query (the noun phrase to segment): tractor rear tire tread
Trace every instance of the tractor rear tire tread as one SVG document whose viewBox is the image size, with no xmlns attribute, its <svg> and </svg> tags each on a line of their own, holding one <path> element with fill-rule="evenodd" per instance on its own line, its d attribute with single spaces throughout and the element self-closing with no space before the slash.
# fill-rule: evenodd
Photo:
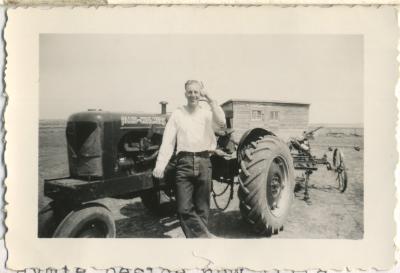
<svg viewBox="0 0 400 273">
<path fill-rule="evenodd" d="M 254 228 L 257 233 L 269 236 L 277 232 L 281 229 L 286 218 L 293 198 L 294 182 L 294 170 L 292 157 L 286 143 L 277 137 L 272 135 L 268 135 L 259 140 L 250 144 L 254 146 L 246 149 L 252 149 L 251 154 L 251 159 L 244 157 L 241 162 L 242 171 L 239 175 L 239 180 L 240 186 L 238 192 L 238 196 L 240 200 L 240 210 L 243 218 L 249 220 L 254 223 Z M 272 162 L 278 156 L 283 159 L 286 165 L 287 175 L 287 184 L 281 191 L 290 191 L 285 193 L 287 197 L 286 203 L 282 215 L 276 216 L 272 213 L 267 201 L 267 180 L 269 168 Z M 243 170 L 245 167 L 245 173 Z"/>
</svg>

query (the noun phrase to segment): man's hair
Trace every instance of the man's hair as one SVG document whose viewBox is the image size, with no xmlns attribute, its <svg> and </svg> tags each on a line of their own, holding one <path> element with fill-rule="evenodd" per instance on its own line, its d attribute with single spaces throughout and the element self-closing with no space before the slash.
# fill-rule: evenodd
<svg viewBox="0 0 400 273">
<path fill-rule="evenodd" d="M 202 90 L 204 86 L 202 82 L 197 80 L 188 80 L 187 82 L 186 80 L 185 86 L 185 90 L 187 90 L 188 86 L 195 84 L 199 85 Z"/>
</svg>

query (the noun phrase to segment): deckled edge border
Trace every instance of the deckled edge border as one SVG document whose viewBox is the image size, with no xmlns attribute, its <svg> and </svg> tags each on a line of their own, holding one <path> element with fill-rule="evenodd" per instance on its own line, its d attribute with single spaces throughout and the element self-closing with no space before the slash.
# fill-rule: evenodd
<svg viewBox="0 0 400 273">
<path fill-rule="evenodd" d="M 7 174 L 7 170 L 5 162 L 6 135 L 4 114 L 7 106 L 8 96 L 5 91 L 5 84 L 6 62 L 6 43 L 4 35 L 5 28 L 7 20 L 6 7 L 0 7 L 0 12 L 1 16 L 0 15 L 1 36 L 1 44 L 2 46 L 0 50 L 0 63 L 2 78 L 0 84 L 0 90 L 2 91 L 0 94 L 0 143 L 0 179 L 1 183 L 0 190 L 0 201 L 1 209 L 0 218 L 1 222 L 0 227 L 0 234 L 1 238 L 0 245 L 0 249 L 1 267 L 7 270 L 7 273 L 10 272 L 6 268 L 6 263 L 8 255 L 7 248 L 5 244 L 5 233 L 7 232 L 7 228 L 5 224 L 5 220 L 7 213 L 5 208 L 6 204 L 5 198 L 6 188 L 6 184 L 5 182 Z"/>
<path fill-rule="evenodd" d="M 7 60 L 6 41 L 4 35 L 7 22 L 7 8 L 26 8 L 45 7 L 49 8 L 60 7 L 85 7 L 89 8 L 98 7 L 105 7 L 109 8 L 118 7 L 153 6 L 170 6 L 174 5 L 203 6 L 257 6 L 268 5 L 282 7 L 308 6 L 329 8 L 335 6 L 347 6 L 351 7 L 358 6 L 394 6 L 397 12 L 398 39 L 397 46 L 397 53 L 398 77 L 395 89 L 395 93 L 397 109 L 397 118 L 395 132 L 397 155 L 400 156 L 400 61 L 400 0 L 386 1 L 388 0 L 374 0 L 376 1 L 364 0 L 359 1 L 353 0 L 320 0 L 309 1 L 307 0 L 250 0 L 250 1 L 238 0 L 152 0 L 147 1 L 135 0 L 121 1 L 115 0 L 120 3 L 94 4 L 95 5 L 74 3 L 61 4 L 57 3 L 53 4 L 44 3 L 20 4 L 7 4 L 0 0 L 0 12 L 4 17 L 0 16 L 1 38 L 3 47 L 0 51 L 0 64 L 2 75 L 0 86 L 1 93 L 0 98 L 0 179 L 1 183 L 0 192 L 0 201 L 1 209 L 0 218 L 1 222 L 0 227 L 0 254 L 1 272 L 9 273 L 20 272 L 24 272 L 24 270 L 15 271 L 6 268 L 7 255 L 8 256 L 6 243 L 4 239 L 7 228 L 5 224 L 5 220 L 7 216 L 5 195 L 7 188 L 5 183 L 7 176 L 7 168 L 5 163 L 6 135 L 4 112 L 6 112 L 7 104 L 9 98 L 5 89 L 5 78 L 7 67 Z M 307 273 L 338 272 L 372 272 L 393 273 L 400 272 L 400 160 L 398 156 L 398 161 L 395 170 L 395 177 L 396 203 L 393 216 L 396 224 L 396 234 L 393 240 L 395 248 L 395 264 L 393 268 L 386 271 L 375 268 L 365 269 L 358 269 L 351 271 L 348 267 L 346 270 L 330 269 L 308 269 L 303 271 L 299 271 L 287 269 L 281 270 L 277 269 L 273 269 L 266 271 L 255 271 L 245 267 L 237 268 L 211 268 L 212 261 L 204 257 L 198 257 L 207 260 L 207 264 L 203 268 L 199 268 L 172 270 L 158 266 L 152 267 L 154 273 L 180 273 L 184 272 L 197 273 L 218 273 L 277 272 L 303 272 Z M 107 269 L 103 269 L 94 267 L 86 268 L 81 272 L 94 273 L 107 272 Z M 112 267 L 118 269 L 125 268 L 119 266 Z M 40 273 L 47 272 L 44 267 Z M 72 267 L 69 269 L 75 269 L 78 267 Z M 133 271 L 134 268 L 126 268 Z M 60 268 L 56 272 L 62 272 Z"/>
</svg>

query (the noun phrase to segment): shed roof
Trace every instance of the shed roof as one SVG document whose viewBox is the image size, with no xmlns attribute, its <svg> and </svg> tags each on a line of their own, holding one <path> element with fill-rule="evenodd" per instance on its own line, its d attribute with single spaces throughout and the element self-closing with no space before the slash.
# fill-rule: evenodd
<svg viewBox="0 0 400 273">
<path fill-rule="evenodd" d="M 244 103 L 269 103 L 285 105 L 291 105 L 306 106 L 310 106 L 310 104 L 309 103 L 297 102 L 278 101 L 274 100 L 270 100 L 266 101 L 262 100 L 258 100 L 240 99 L 231 99 L 221 104 L 221 106 L 223 106 L 227 104 L 235 102 Z"/>
</svg>

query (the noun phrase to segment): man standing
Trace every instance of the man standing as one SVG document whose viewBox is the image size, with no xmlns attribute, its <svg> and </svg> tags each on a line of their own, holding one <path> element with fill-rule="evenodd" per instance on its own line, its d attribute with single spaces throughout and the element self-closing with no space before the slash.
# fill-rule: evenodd
<svg viewBox="0 0 400 273">
<path fill-rule="evenodd" d="M 200 81 L 190 80 L 185 83 L 185 96 L 187 100 L 187 104 L 175 110 L 168 121 L 164 133 L 162 142 L 153 175 L 157 178 L 162 178 L 164 175 L 164 171 L 174 151 L 176 145 L 177 160 L 176 171 L 176 195 L 179 220 L 184 233 L 187 238 L 207 238 L 214 237 L 207 229 L 210 204 L 210 188 L 212 171 L 210 157 L 210 153 L 216 149 L 216 139 L 213 131 L 225 127 L 225 116 L 223 111 L 220 106 L 216 103 L 204 89 Z M 199 100 L 203 100 L 204 98 L 211 108 L 199 106 Z"/>
</svg>

